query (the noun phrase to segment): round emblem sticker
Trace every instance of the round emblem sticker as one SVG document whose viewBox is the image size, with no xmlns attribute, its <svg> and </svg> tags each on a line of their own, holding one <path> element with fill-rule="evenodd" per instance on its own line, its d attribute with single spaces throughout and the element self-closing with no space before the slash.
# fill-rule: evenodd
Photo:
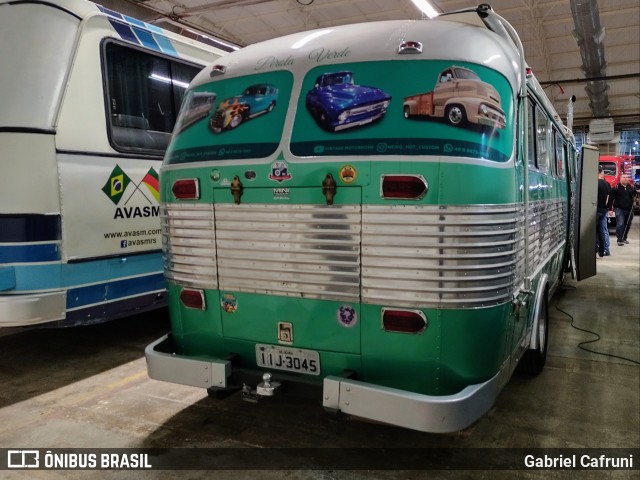
<svg viewBox="0 0 640 480">
<path fill-rule="evenodd" d="M 357 321 L 357 313 L 355 309 L 351 306 L 347 305 L 343 305 L 338 309 L 337 314 L 337 319 L 340 324 L 345 327 L 352 327 L 356 325 Z"/>
<path fill-rule="evenodd" d="M 339 177 L 341 181 L 348 184 L 354 182 L 356 179 L 357 174 L 356 169 L 350 165 L 346 165 L 341 168 L 339 173 Z"/>
</svg>

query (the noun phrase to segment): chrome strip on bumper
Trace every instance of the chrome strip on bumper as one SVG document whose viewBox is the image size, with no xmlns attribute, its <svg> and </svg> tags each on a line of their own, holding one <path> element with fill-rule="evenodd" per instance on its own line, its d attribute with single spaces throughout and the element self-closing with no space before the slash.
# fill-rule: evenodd
<svg viewBox="0 0 640 480">
<path fill-rule="evenodd" d="M 190 386 L 205 388 L 216 387 L 223 388 L 227 387 L 227 379 L 231 372 L 231 362 L 222 360 L 205 360 L 178 355 L 172 353 L 173 341 L 167 334 L 145 347 L 145 355 L 147 366 L 148 376 L 153 379 Z"/>
<path fill-rule="evenodd" d="M 444 396 L 430 396 L 353 380 L 330 376 L 324 378 L 323 399 L 323 406 L 354 416 L 415 430 L 433 433 L 446 433 L 458 431 L 470 426 L 491 408 L 503 385 L 501 381 L 503 370 L 487 381 L 483 383 L 468 386 L 456 394 Z"/>
<path fill-rule="evenodd" d="M 0 295 L 0 327 L 25 326 L 39 324 L 64 319 L 66 315 L 66 303 L 67 291 L 60 291 L 46 293 L 28 294 Z"/>
<path fill-rule="evenodd" d="M 490 409 L 504 384 L 506 369 L 504 368 L 487 382 L 468 386 L 456 394 L 444 396 L 430 396 L 334 376 L 325 377 L 323 383 L 323 407 L 338 410 L 350 415 L 420 431 L 435 433 L 447 433 L 461 430 L 471 425 Z M 203 388 L 227 388 L 227 378 L 231 375 L 231 362 L 223 360 L 190 358 L 172 353 L 173 339 L 167 334 L 146 347 L 145 354 L 149 377 L 153 379 Z"/>
</svg>

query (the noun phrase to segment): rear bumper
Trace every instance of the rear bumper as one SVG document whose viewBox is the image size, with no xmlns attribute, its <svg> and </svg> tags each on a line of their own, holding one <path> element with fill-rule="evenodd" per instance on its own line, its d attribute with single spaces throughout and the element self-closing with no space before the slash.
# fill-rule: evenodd
<svg viewBox="0 0 640 480">
<path fill-rule="evenodd" d="M 425 395 L 335 376 L 324 377 L 322 392 L 323 407 L 338 411 L 354 416 L 420 431 L 436 433 L 445 433 L 459 431 L 471 425 L 490 409 L 504 384 L 505 368 L 488 381 L 467 387 L 454 395 L 436 396 Z M 146 347 L 145 354 L 149 377 L 153 379 L 186 385 L 207 388 L 228 388 L 228 380 L 232 373 L 232 362 L 224 360 L 198 359 L 173 354 L 173 339 L 167 334 Z"/>
<path fill-rule="evenodd" d="M 33 325 L 43 323 L 64 319 L 66 314 L 66 291 L 59 291 L 35 294 L 5 295 L 0 295 L 0 327 L 9 327 Z"/>
</svg>

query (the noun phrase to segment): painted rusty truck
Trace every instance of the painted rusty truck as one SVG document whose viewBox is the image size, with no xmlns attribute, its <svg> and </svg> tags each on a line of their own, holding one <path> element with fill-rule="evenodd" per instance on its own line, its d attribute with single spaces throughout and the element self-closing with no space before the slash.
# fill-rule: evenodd
<svg viewBox="0 0 640 480">
<path fill-rule="evenodd" d="M 444 70 L 438 75 L 438 79 L 434 89 L 428 92 L 405 97 L 403 107 L 404 118 L 423 116 L 443 118 L 452 126 L 463 126 L 467 124 L 474 124 L 501 129 L 505 129 L 505 114 L 501 105 L 500 96 L 497 91 L 492 85 L 481 80 L 477 73 L 469 68 L 454 65 Z"/>
</svg>

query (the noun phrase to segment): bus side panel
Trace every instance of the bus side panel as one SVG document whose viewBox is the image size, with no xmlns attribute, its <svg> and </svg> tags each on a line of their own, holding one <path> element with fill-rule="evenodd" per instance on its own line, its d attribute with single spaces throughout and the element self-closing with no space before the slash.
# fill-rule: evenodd
<svg viewBox="0 0 640 480">
<path fill-rule="evenodd" d="M 65 259 L 72 260 L 113 255 L 125 255 L 161 249 L 159 218 L 159 206 L 153 181 L 153 173 L 158 162 L 146 160 L 83 155 L 59 154 L 63 224 L 63 255 Z"/>
</svg>

